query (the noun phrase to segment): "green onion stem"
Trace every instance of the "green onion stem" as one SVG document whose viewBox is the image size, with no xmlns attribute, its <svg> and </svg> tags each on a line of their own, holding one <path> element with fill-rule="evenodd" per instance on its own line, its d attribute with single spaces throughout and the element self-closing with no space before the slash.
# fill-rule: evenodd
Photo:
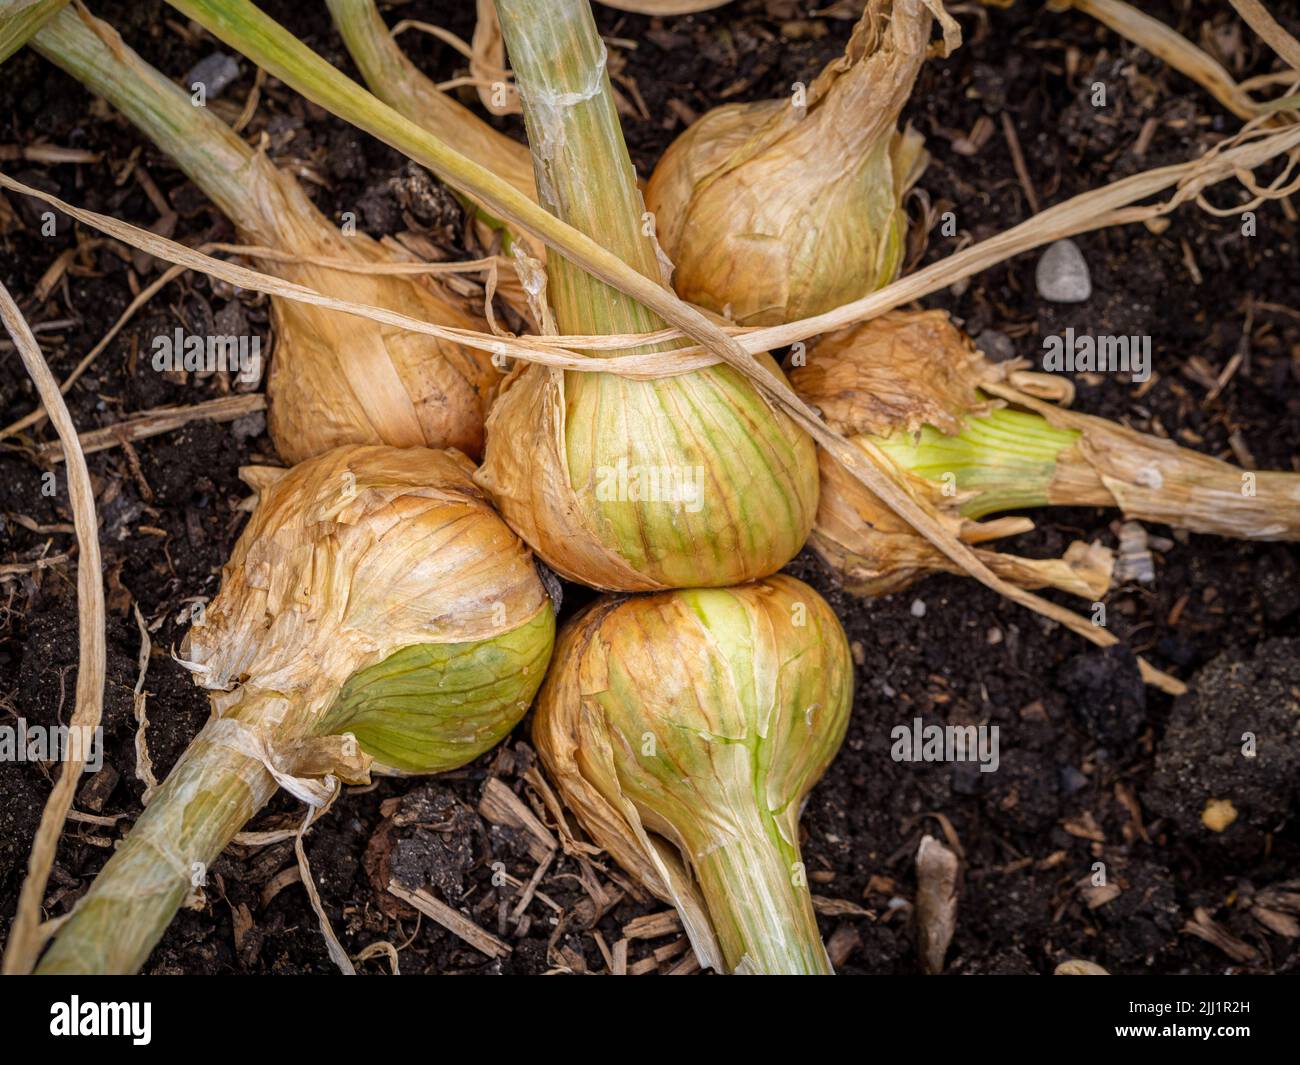
<svg viewBox="0 0 1300 1065">
<path fill-rule="evenodd" d="M 802 872 L 797 850 L 785 843 L 781 829 L 766 817 L 766 824 L 756 824 L 739 833 L 728 843 L 691 858 L 729 973 L 771 975 L 834 975 L 834 971 L 821 938 L 807 885 L 795 883 Z"/>
<path fill-rule="evenodd" d="M 544 208 L 564 222 L 601 243 L 627 265 L 662 287 L 656 246 L 623 137 L 606 68 L 606 49 L 597 32 L 588 0 L 497 0 L 500 24 L 519 92 L 530 143 L 539 199 Z M 665 321 L 631 298 L 563 258 L 548 263 L 548 292 L 560 331 L 589 334 L 641 333 L 664 328 Z"/>
<path fill-rule="evenodd" d="M 561 221 L 499 177 L 391 109 L 317 55 L 247 0 L 168 0 L 174 8 L 201 25 L 310 100 L 426 166 L 455 189 L 486 204 L 493 213 L 536 237 L 576 264 L 643 305 L 734 365 L 746 367 L 763 380 L 764 386 L 786 396 L 789 388 L 703 315 L 684 303 L 667 289 L 631 267 L 595 240 Z"/>
<path fill-rule="evenodd" d="M 239 725 L 227 719 L 213 719 L 195 738 L 151 802 L 80 901 L 37 966 L 37 974 L 129 974 L 138 971 L 192 889 L 205 883 L 208 869 L 231 840 L 276 791 L 276 782 L 264 765 L 234 742 Z"/>
<path fill-rule="evenodd" d="M 252 149 L 215 114 L 125 46 L 110 26 L 98 20 L 90 21 L 71 8 L 51 19 L 29 42 L 34 49 L 106 100 L 177 162 L 181 169 L 245 235 L 270 246 L 291 247 L 300 220 L 326 222 L 295 181 L 284 181 L 272 163 Z"/>
<path fill-rule="evenodd" d="M 593 236 L 645 277 L 663 285 L 660 254 L 625 144 L 606 68 L 606 53 L 587 0 L 496 0 L 501 28 L 523 108 L 541 204 L 575 228 Z M 767 973 L 830 973 L 831 969 L 806 889 L 795 886 L 797 853 L 784 842 L 789 836 L 772 818 L 755 816 L 728 844 L 696 847 L 692 862 L 729 969 Z M 664 326 L 661 318 L 620 292 L 557 256 L 547 262 L 549 292 L 558 327 L 565 332 L 588 334 L 653 331 Z M 705 374 L 731 374 L 728 367 L 699 371 Z"/>
<path fill-rule="evenodd" d="M 961 502 L 958 513 L 975 520 L 994 512 L 1047 505 L 1118 507 L 1129 519 L 1162 523 L 1200 533 L 1266 540 L 1300 540 L 1300 474 L 1280 471 L 1250 471 L 1099 417 L 1058 410 L 1022 395 L 1014 401 L 1031 407 L 1030 412 L 1005 408 L 966 417 L 960 432 L 950 436 L 926 424 L 917 435 L 900 430 L 887 438 L 867 438 L 902 468 L 934 482 L 951 483 L 961 492 L 975 494 Z"/>
<path fill-rule="evenodd" d="M 46 21 L 56 14 L 67 4 L 68 0 L 33 0 L 27 4 L 14 1 L 0 8 L 0 63 L 28 42 L 32 35 L 37 32 Z"/>
<path fill-rule="evenodd" d="M 967 416 L 960 432 L 950 436 L 927 424 L 916 434 L 900 431 L 887 438 L 872 437 L 873 442 L 899 466 L 932 481 L 950 484 L 963 493 L 976 493 L 959 507 L 961 515 L 974 519 L 998 511 L 1047 505 L 1059 458 L 1081 435 L 1077 430 L 1054 428 L 1042 416 L 1000 407 L 987 414 Z"/>
<path fill-rule="evenodd" d="M 491 168 L 526 196 L 535 197 L 533 175 L 525 147 L 487 124 L 443 92 L 411 62 L 393 38 L 372 0 L 325 0 L 350 55 L 373 93 L 390 107 L 427 129 L 460 153 Z"/>
</svg>

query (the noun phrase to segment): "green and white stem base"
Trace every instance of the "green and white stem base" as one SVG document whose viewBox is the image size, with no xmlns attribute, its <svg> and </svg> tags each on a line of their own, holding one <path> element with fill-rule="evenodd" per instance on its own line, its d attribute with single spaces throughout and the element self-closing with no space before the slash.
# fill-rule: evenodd
<svg viewBox="0 0 1300 1065">
<path fill-rule="evenodd" d="M 141 967 L 192 890 L 206 884 L 208 869 L 238 832 L 273 796 L 278 784 L 263 763 L 247 751 L 239 739 L 243 731 L 236 721 L 213 719 L 195 738 L 154 798 L 74 910 L 37 966 L 36 974 L 131 974 Z"/>
<path fill-rule="evenodd" d="M 871 440 L 901 467 L 936 483 L 954 485 L 961 515 L 975 520 L 993 512 L 1045 505 L 1118 507 L 1130 519 L 1162 523 L 1200 533 L 1264 540 L 1300 540 L 1300 473 L 1246 470 L 1154 436 L 1140 433 L 1102 418 L 1070 412 L 1019 395 L 1017 400 L 1036 409 L 1029 412 L 1005 408 L 967 417 L 960 432 L 950 437 L 927 425 L 915 439 L 908 432 Z"/>
<path fill-rule="evenodd" d="M 692 857 L 692 864 L 729 972 L 739 975 L 831 975 L 835 974 L 821 937 L 798 851 L 781 841 L 774 825 L 763 827 L 756 824 L 733 841 Z"/>
</svg>

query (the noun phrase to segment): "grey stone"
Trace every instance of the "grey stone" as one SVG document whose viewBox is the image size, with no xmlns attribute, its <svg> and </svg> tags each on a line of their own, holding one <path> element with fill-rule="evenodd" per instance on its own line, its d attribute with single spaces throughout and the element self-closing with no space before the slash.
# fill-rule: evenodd
<svg viewBox="0 0 1300 1065">
<path fill-rule="evenodd" d="M 989 359 L 996 362 L 1005 362 L 1015 356 L 1015 344 L 1006 334 L 994 329 L 984 329 L 975 340 L 977 348 Z"/>
<path fill-rule="evenodd" d="M 1079 248 L 1072 240 L 1065 239 L 1054 242 L 1046 249 L 1037 265 L 1035 277 L 1038 294 L 1043 299 L 1060 303 L 1074 303 L 1087 301 L 1091 295 L 1092 289 L 1089 268 Z"/>
<path fill-rule="evenodd" d="M 206 56 L 195 64 L 187 74 L 184 80 L 184 87 L 191 92 L 195 83 L 203 83 L 207 97 L 215 98 L 239 77 L 239 65 L 233 57 L 223 52 L 215 52 Z"/>
</svg>

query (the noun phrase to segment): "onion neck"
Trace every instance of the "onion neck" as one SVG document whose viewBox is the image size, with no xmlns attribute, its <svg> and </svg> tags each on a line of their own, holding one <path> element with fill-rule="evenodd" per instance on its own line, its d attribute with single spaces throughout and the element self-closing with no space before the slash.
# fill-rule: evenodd
<svg viewBox="0 0 1300 1065">
<path fill-rule="evenodd" d="M 276 791 L 276 782 L 261 762 L 229 741 L 229 720 L 213 718 L 195 738 L 151 802 L 75 908 L 38 965 L 37 974 L 132 974 L 140 969 L 193 888 L 204 883 L 209 868 L 232 839 Z"/>
<path fill-rule="evenodd" d="M 1002 408 L 965 418 L 960 432 L 949 436 L 927 424 L 915 435 L 902 430 L 887 438 L 868 437 L 900 467 L 928 480 L 953 487 L 962 517 L 977 519 L 993 512 L 1047 505 L 1116 507 L 1129 519 L 1162 523 L 1196 532 L 1260 540 L 1300 540 L 1300 473 L 1247 470 L 1108 420 L 1055 407 L 993 385 L 991 390 L 1031 409 L 1027 411 Z"/>
<path fill-rule="evenodd" d="M 644 218 L 645 207 L 626 148 L 606 68 L 606 49 L 595 27 L 588 0 L 497 0 L 499 19 L 524 111 L 540 204 L 549 212 L 596 241 L 644 276 L 663 285 L 655 240 Z M 549 295 L 558 328 L 564 333 L 607 334 L 650 332 L 665 327 L 662 318 L 558 254 L 549 256 L 547 268 Z M 628 352 L 592 352 L 606 356 L 656 349 L 641 347 Z"/>
<path fill-rule="evenodd" d="M 691 861 L 729 972 L 743 974 L 766 975 L 833 975 L 833 970 L 820 935 L 797 847 L 787 844 L 773 818 L 763 818 L 757 812 L 737 826 L 737 834 L 728 841 L 695 848 Z"/>
<path fill-rule="evenodd" d="M 1062 455 L 1047 496 L 1052 505 L 1106 505 L 1118 507 L 1127 518 L 1165 524 L 1195 532 L 1249 539 L 1289 541 L 1300 540 L 1300 473 L 1248 470 L 1101 418 L 1062 411 L 1051 417 L 1081 431 L 1077 444 Z"/>
<path fill-rule="evenodd" d="M 916 437 L 903 430 L 888 438 L 871 438 L 898 466 L 929 480 L 951 486 L 957 494 L 974 493 L 961 503 L 959 513 L 974 520 L 993 512 L 1046 505 L 1051 501 L 1050 492 L 1058 474 L 1058 464 L 1080 435 L 1076 430 L 1054 427 L 1040 416 L 999 407 L 988 414 L 967 416 L 959 433 L 950 436 L 926 424 Z"/>
<path fill-rule="evenodd" d="M 111 104 L 165 152 L 244 234 L 261 243 L 281 248 L 302 246 L 332 227 L 292 179 L 288 179 L 263 154 L 256 152 L 206 106 L 195 103 L 189 94 L 144 61 L 105 23 L 68 7 L 53 18 L 31 39 L 31 47 Z"/>
</svg>

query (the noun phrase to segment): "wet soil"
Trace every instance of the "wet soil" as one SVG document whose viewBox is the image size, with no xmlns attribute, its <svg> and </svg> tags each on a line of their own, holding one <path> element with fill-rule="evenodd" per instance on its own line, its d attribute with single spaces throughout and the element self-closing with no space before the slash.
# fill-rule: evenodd
<svg viewBox="0 0 1300 1065">
<path fill-rule="evenodd" d="M 849 737 L 803 813 L 804 856 L 841 972 L 918 973 L 913 925 L 914 859 L 922 835 L 941 837 L 963 857 L 962 897 L 946 970 L 955 973 L 1049 973 L 1064 958 L 1085 957 L 1119 973 L 1285 972 L 1300 968 L 1297 937 L 1258 914 L 1261 892 L 1300 874 L 1297 755 L 1300 714 L 1300 549 L 1221 540 L 1152 528 L 1156 580 L 1111 591 L 1109 622 L 1129 648 L 1192 683 L 1180 701 L 1139 685 L 1132 652 L 1100 653 L 965 579 L 937 576 L 891 598 L 857 602 L 807 553 L 789 568 L 824 592 L 846 624 L 857 664 L 857 693 Z M 1043 335 L 1067 328 L 1152 338 L 1155 374 L 1144 388 L 1115 375 L 1079 375 L 1077 407 L 1258 468 L 1300 470 L 1300 287 L 1295 213 L 1269 203 L 1257 209 L 1257 235 L 1243 236 L 1241 220 L 1184 208 L 1163 227 L 1128 226 L 1079 237 L 1094 283 L 1087 304 L 1049 305 L 1034 292 L 1034 255 L 1023 256 L 926 301 L 949 310 L 989 349 L 1033 358 Z M 308 835 L 310 865 L 339 936 L 354 954 L 381 940 L 396 946 L 403 973 L 602 971 L 630 920 L 659 910 L 610 866 L 556 857 L 518 920 L 511 912 L 539 862 L 524 833 L 480 814 L 482 791 L 493 777 L 547 822 L 523 726 L 506 745 L 454 774 L 351 790 Z M 954 213 L 958 232 L 916 241 L 914 262 L 926 262 L 1022 221 L 1043 206 L 1140 170 L 1191 158 L 1238 125 L 1198 88 L 1078 14 L 1050 14 L 1024 3 L 1009 12 L 963 5 L 964 48 L 926 68 L 906 117 L 925 135 L 932 157 L 913 212 Z M 161 777 L 206 718 L 206 700 L 167 653 L 180 643 L 190 602 L 211 596 L 243 519 L 240 464 L 275 459 L 261 414 L 231 425 L 204 424 L 92 455 L 109 603 L 105 772 L 83 782 L 76 808 L 101 820 L 69 823 L 46 898 L 51 917 L 69 909 L 141 808 L 134 753 L 139 611 L 150 631 L 148 744 Z M 625 100 L 628 146 L 643 177 L 690 117 L 720 103 L 783 95 L 839 53 L 852 21 L 785 0 L 745 0 L 698 17 L 652 20 L 597 7 Z M 62 467 L 39 465 L 32 449 L 54 437 L 47 424 L 0 449 L 0 564 L 73 555 L 0 584 L 0 724 L 67 721 L 76 677 L 75 554 Z M 159 219 L 150 180 L 177 213 L 174 235 L 188 243 L 233 237 L 230 228 L 154 147 L 36 55 L 17 54 L 0 77 L 0 146 L 52 144 L 101 154 L 93 165 L 6 159 L 4 170 L 82 205 L 147 227 Z M 331 972 L 289 845 L 229 849 L 203 891 L 177 918 L 146 966 L 152 972 Z M 58 218 L 54 235 L 42 236 L 40 208 L 12 197 L 0 205 L 0 279 L 22 302 L 56 374 L 64 377 L 161 265 L 117 250 Z M 271 82 L 248 132 L 266 131 L 272 156 L 296 168 L 331 218 L 353 209 L 375 236 L 419 226 L 451 254 L 465 254 L 442 205 L 420 217 L 410 209 L 413 167 Z M 166 289 L 114 340 L 68 396 L 83 432 L 156 406 L 212 399 L 236 387 L 225 375 L 180 381 L 155 374 L 144 355 L 154 334 L 234 316 L 269 344 L 264 300 L 191 275 Z M 51 772 L 45 765 L 0 762 L 0 934 L 7 929 Z M 175 78 L 218 46 L 157 2 L 95 4 L 145 57 Z M 925 723 L 999 725 L 1000 769 L 892 761 L 890 730 L 919 718 Z M 1238 79 L 1272 70 L 1272 59 L 1219 5 L 1172 0 L 1143 7 L 1217 53 Z M 1113 513 L 1067 509 L 1031 513 L 1039 528 L 1004 546 L 1025 555 L 1059 554 L 1073 538 L 1117 543 Z M 511 948 L 494 961 L 384 891 L 392 874 L 450 903 Z M 263 6 L 333 62 L 352 68 L 318 7 L 275 2 Z M 0 424 L 31 410 L 33 392 L 11 347 L 0 348 Z M 652 972 L 680 966 L 685 945 L 672 933 L 630 942 L 629 964 Z M 468 39 L 474 7 L 416 1 L 392 15 L 437 22 Z M 428 73 L 449 79 L 464 61 L 432 38 L 410 33 L 402 41 Z M 254 80 L 248 62 L 216 105 L 237 113 Z M 254 827 L 292 825 L 297 808 L 281 794 Z M 1228 800 L 1237 816 L 1221 833 L 1205 826 L 1205 803 Z M 82 248 L 48 293 L 36 285 L 62 252 Z M 1010 118 L 1030 182 L 1018 179 L 1003 123 Z M 1211 193 L 1224 206 L 1242 202 L 1239 189 Z M 1093 83 L 1105 83 L 1107 106 L 1092 106 Z M 388 971 L 380 951 L 361 970 Z"/>
</svg>

